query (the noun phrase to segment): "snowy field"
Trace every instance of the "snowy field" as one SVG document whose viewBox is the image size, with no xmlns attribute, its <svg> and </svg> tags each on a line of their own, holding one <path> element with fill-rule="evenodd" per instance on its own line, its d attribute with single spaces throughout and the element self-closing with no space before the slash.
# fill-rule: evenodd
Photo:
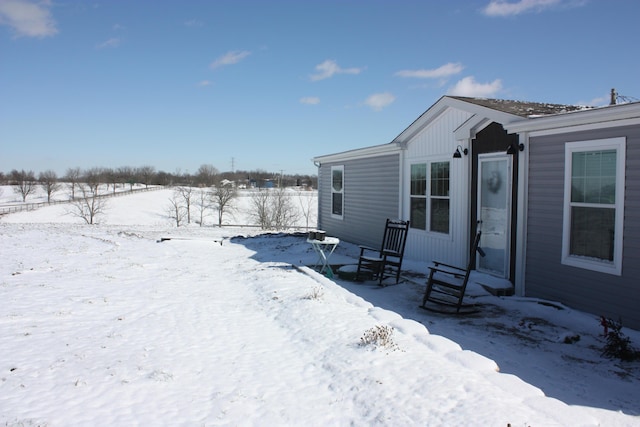
<svg viewBox="0 0 640 427">
<path fill-rule="evenodd" d="M 227 426 L 372 426 L 640 426 L 640 365 L 602 358 L 600 354 L 604 340 L 596 316 L 529 299 L 489 297 L 474 286 L 472 293 L 483 308 L 477 315 L 458 317 L 440 315 L 418 309 L 426 267 L 408 262 L 405 270 L 415 273 L 399 285 L 384 288 L 323 277 L 308 267 L 317 260 L 302 234 L 261 234 L 257 228 L 175 227 L 166 214 L 169 189 L 110 199 L 102 224 L 90 226 L 69 214 L 67 204 L 0 216 L 0 426 L 113 426 L 134 425 Z M 357 247 L 342 241 L 331 261 L 338 264 L 355 263 Z M 363 339 L 374 329 L 392 332 L 385 345 L 363 344 Z M 634 345 L 640 345 L 640 332 L 624 329 Z M 0 202 L 16 197 L 5 186 Z M 564 338 L 577 336 L 579 340 L 567 345 Z M 245 221 L 237 211 L 234 224 Z M 165 236 L 183 238 L 158 242 Z"/>
</svg>

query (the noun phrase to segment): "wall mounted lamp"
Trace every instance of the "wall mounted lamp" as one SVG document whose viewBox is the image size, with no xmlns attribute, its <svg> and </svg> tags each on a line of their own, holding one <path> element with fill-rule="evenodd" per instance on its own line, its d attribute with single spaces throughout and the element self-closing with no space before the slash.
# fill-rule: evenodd
<svg viewBox="0 0 640 427">
<path fill-rule="evenodd" d="M 465 156 L 466 155 L 468 154 L 468 149 L 466 148 L 464 148 L 460 145 L 458 145 L 453 155 L 453 158 L 461 158 L 462 156 L 462 155 L 460 151 L 461 149 Z"/>
<path fill-rule="evenodd" d="M 524 144 L 522 143 L 517 144 L 514 142 L 512 142 L 508 147 L 506 153 L 506 154 L 513 155 L 518 151 L 522 152 L 524 149 Z"/>
</svg>

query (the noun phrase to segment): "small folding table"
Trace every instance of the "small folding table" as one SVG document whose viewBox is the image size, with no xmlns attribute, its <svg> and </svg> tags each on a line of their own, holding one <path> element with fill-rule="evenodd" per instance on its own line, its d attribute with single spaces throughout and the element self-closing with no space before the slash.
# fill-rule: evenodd
<svg viewBox="0 0 640 427">
<path fill-rule="evenodd" d="M 329 264 L 329 259 L 332 254 L 338 245 L 340 241 L 337 237 L 326 237 L 322 240 L 312 239 L 307 239 L 307 243 L 311 244 L 311 245 L 318 256 L 318 259 L 313 268 L 321 267 L 319 271 L 321 274 L 326 272 L 326 277 L 333 278 L 333 272 Z"/>
</svg>

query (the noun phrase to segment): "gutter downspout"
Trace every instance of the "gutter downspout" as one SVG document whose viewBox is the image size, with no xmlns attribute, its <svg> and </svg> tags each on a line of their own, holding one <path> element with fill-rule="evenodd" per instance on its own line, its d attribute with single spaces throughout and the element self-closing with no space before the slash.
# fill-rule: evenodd
<svg viewBox="0 0 640 427">
<path fill-rule="evenodd" d="M 398 211 L 398 218 L 405 220 L 405 210 L 405 183 L 404 179 L 405 175 L 406 153 L 407 153 L 406 144 L 398 144 L 400 148 L 399 163 L 399 191 L 398 204 L 399 202 Z"/>
<path fill-rule="evenodd" d="M 527 239 L 528 198 L 528 181 L 529 159 L 529 136 L 527 132 L 519 134 L 519 143 L 524 144 L 525 148 L 518 157 L 519 160 L 518 171 L 517 215 L 518 221 L 516 232 L 516 254 L 514 284 L 514 291 L 516 296 L 525 296 L 526 290 L 526 261 Z"/>
<path fill-rule="evenodd" d="M 321 224 L 322 223 L 321 218 L 322 218 L 321 213 L 321 190 L 320 192 L 321 186 L 321 162 L 314 160 L 313 162 L 317 169 L 317 206 L 316 225 L 315 229 L 322 229 Z"/>
</svg>

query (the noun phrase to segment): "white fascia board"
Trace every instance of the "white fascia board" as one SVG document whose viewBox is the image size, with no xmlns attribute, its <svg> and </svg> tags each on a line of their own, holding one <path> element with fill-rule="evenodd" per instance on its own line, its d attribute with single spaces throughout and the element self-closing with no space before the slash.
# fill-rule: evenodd
<svg viewBox="0 0 640 427">
<path fill-rule="evenodd" d="M 394 139 L 393 142 L 405 144 L 425 128 L 444 112 L 448 107 L 440 105 L 444 98 L 442 98 L 421 115 Z"/>
<path fill-rule="evenodd" d="M 497 123 L 504 125 L 520 120 L 522 117 L 504 112 L 480 105 L 476 104 L 453 98 L 445 97 L 448 106 L 462 110 L 473 114 L 479 117 L 483 117 Z"/>
<path fill-rule="evenodd" d="M 401 148 L 399 144 L 393 142 L 391 143 L 358 149 L 321 156 L 318 156 L 313 158 L 314 163 L 332 163 L 364 158 L 373 157 L 397 153 L 401 151 Z"/>
<path fill-rule="evenodd" d="M 631 104 L 623 104 L 595 109 L 576 111 L 549 116 L 524 119 L 509 124 L 504 126 L 509 133 L 514 133 L 529 132 L 537 134 L 541 132 L 548 133 L 572 131 L 579 127 L 591 126 L 592 127 L 602 127 L 621 126 L 623 122 L 632 124 L 640 118 L 640 103 L 633 103 Z"/>
<path fill-rule="evenodd" d="M 472 114 L 471 122 L 475 122 L 467 129 L 463 128 L 455 134 L 457 139 L 464 139 L 469 137 L 467 136 L 462 137 L 463 132 L 477 132 L 490 123 L 495 122 L 502 124 L 511 123 L 520 119 L 521 117 L 476 104 L 453 98 L 447 96 L 443 96 L 431 107 L 417 119 L 398 136 L 393 140 L 404 145 L 429 125 L 448 109 L 452 108 L 467 112 Z M 478 125 L 483 125 L 481 126 L 478 130 Z"/>
<path fill-rule="evenodd" d="M 461 141 L 473 139 L 479 131 L 483 129 L 491 123 L 491 120 L 486 118 L 473 115 L 465 122 L 453 131 L 456 140 Z"/>
</svg>

